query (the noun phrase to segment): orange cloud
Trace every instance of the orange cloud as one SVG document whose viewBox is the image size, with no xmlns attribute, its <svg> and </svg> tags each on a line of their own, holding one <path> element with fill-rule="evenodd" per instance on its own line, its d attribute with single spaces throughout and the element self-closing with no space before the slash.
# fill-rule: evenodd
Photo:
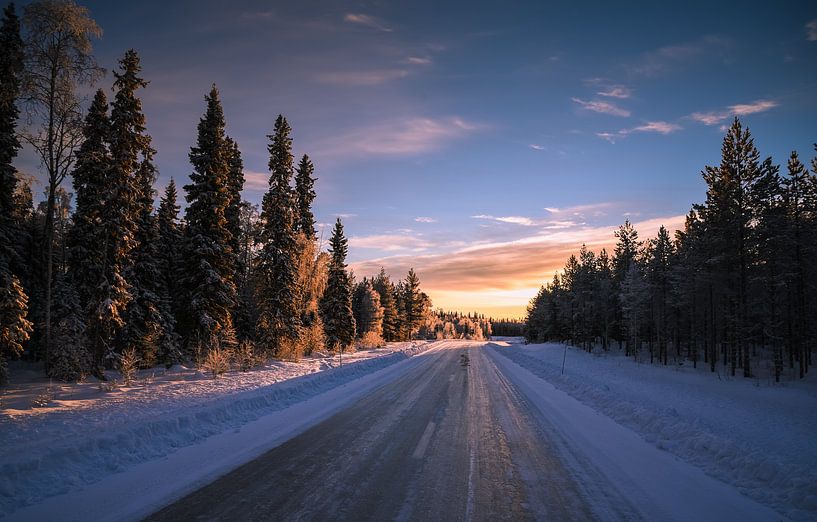
<svg viewBox="0 0 817 522">
<path fill-rule="evenodd" d="M 466 311 L 475 310 L 482 312 L 501 309 L 511 316 L 522 317 L 527 304 L 542 284 L 550 280 L 555 272 L 561 269 L 569 256 L 578 251 L 582 244 L 595 251 L 605 248 L 611 251 L 615 243 L 614 232 L 617 226 L 601 226 L 542 233 L 513 241 L 476 244 L 448 253 L 423 255 L 401 255 L 358 262 L 351 265 L 358 277 L 377 273 L 382 265 L 394 278 L 402 278 L 413 266 L 420 277 L 423 289 L 429 294 L 435 306 Z M 672 231 L 682 227 L 686 216 L 681 215 L 647 220 L 634 224 L 642 239 L 654 237 L 662 224 Z"/>
</svg>

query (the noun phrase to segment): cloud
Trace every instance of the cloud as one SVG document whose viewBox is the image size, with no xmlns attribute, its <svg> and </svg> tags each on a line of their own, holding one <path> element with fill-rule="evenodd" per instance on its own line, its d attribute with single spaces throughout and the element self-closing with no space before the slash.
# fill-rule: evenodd
<svg viewBox="0 0 817 522">
<path fill-rule="evenodd" d="M 620 140 L 625 138 L 631 134 L 636 133 L 656 133 L 666 135 L 682 129 L 680 125 L 663 121 L 649 121 L 641 125 L 630 128 L 621 129 L 615 132 L 602 132 L 596 133 L 597 136 L 611 143 L 615 143 Z"/>
<path fill-rule="evenodd" d="M 474 123 L 453 116 L 442 118 L 404 118 L 376 124 L 342 133 L 328 141 L 318 145 L 317 149 L 321 154 L 333 156 L 388 155 L 412 155 L 440 149 L 449 143 L 484 129 L 484 125 Z"/>
<path fill-rule="evenodd" d="M 345 219 L 356 217 L 357 217 L 357 214 L 353 213 L 339 213 L 334 215 L 338 218 Z"/>
<path fill-rule="evenodd" d="M 729 106 L 730 113 L 737 116 L 747 115 L 766 111 L 778 106 L 778 103 L 772 100 L 759 100 L 752 103 L 746 104 L 740 104 Z"/>
<path fill-rule="evenodd" d="M 258 191 L 266 191 L 269 186 L 269 181 L 270 173 L 253 171 L 245 169 L 244 174 L 245 181 L 244 186 L 245 190 Z"/>
<path fill-rule="evenodd" d="M 630 72 L 641 76 L 652 77 L 661 75 L 671 70 L 687 64 L 702 56 L 723 56 L 724 52 L 732 43 L 727 39 L 715 36 L 704 36 L 698 40 L 662 47 L 644 54 L 637 64 L 628 67 Z"/>
<path fill-rule="evenodd" d="M 529 146 L 530 148 L 538 151 L 542 151 L 546 149 L 545 148 L 543 145 L 534 144 L 530 144 Z"/>
<path fill-rule="evenodd" d="M 662 121 L 652 121 L 633 128 L 628 132 L 650 132 L 664 134 L 668 134 L 681 129 L 679 125 Z"/>
<path fill-rule="evenodd" d="M 432 63 L 432 59 L 429 57 L 421 57 L 411 56 L 406 59 L 406 63 L 414 65 L 429 65 Z"/>
<path fill-rule="evenodd" d="M 409 76 L 409 71 L 402 69 L 383 69 L 381 70 L 355 71 L 341 71 L 322 73 L 316 76 L 317 82 L 333 85 L 347 87 L 352 87 L 371 86 L 378 85 Z"/>
<path fill-rule="evenodd" d="M 535 226 L 539 223 L 531 218 L 520 216 L 504 216 L 478 215 L 474 215 L 470 217 L 473 219 L 488 220 L 503 223 L 514 224 L 524 226 Z"/>
<path fill-rule="evenodd" d="M 420 216 L 420 217 L 413 218 L 415 222 L 424 223 L 436 223 L 437 219 L 430 217 Z"/>
<path fill-rule="evenodd" d="M 440 254 L 404 255 L 362 261 L 352 264 L 355 272 L 362 275 L 377 273 L 382 265 L 389 273 L 398 275 L 406 273 L 411 266 L 415 268 L 425 289 L 434 300 L 435 294 L 456 291 L 469 293 L 471 299 L 479 300 L 479 293 L 494 290 L 513 290 L 538 287 L 551 278 L 554 272 L 561 269 L 570 254 L 577 252 L 583 243 L 593 250 L 607 248 L 609 253 L 615 243 L 614 233 L 616 226 L 579 226 L 569 229 L 541 232 L 517 240 L 482 244 L 475 244 L 450 252 Z M 665 225 L 670 231 L 683 227 L 685 215 L 656 218 L 633 224 L 642 239 L 655 236 L 660 225 Z"/>
<path fill-rule="evenodd" d="M 612 86 L 604 90 L 597 92 L 598 95 L 602 96 L 615 98 L 620 99 L 625 99 L 630 97 L 632 92 L 629 88 L 622 86 Z"/>
<path fill-rule="evenodd" d="M 722 110 L 706 112 L 695 112 L 688 116 L 690 119 L 702 123 L 707 126 L 716 125 L 733 116 L 743 116 L 766 111 L 779 106 L 779 103 L 773 100 L 765 100 L 761 99 L 750 103 L 732 105 Z"/>
<path fill-rule="evenodd" d="M 593 100 L 587 101 L 574 97 L 570 99 L 584 108 L 584 109 L 599 113 L 623 117 L 630 117 L 630 111 L 619 107 L 612 103 L 598 100 Z"/>
<path fill-rule="evenodd" d="M 426 250 L 435 245 L 432 242 L 418 237 L 405 234 L 377 234 L 366 236 L 353 236 L 349 238 L 349 244 L 352 248 L 363 249 L 372 249 L 390 252 L 406 251 L 421 252 Z"/>
<path fill-rule="evenodd" d="M 393 30 L 385 25 L 382 21 L 375 17 L 369 15 L 357 13 L 348 13 L 344 15 L 344 21 L 354 24 L 360 25 L 384 32 L 392 32 Z"/>
<path fill-rule="evenodd" d="M 817 41 L 817 19 L 813 19 L 806 24 L 805 27 L 807 30 L 807 41 Z"/>
</svg>

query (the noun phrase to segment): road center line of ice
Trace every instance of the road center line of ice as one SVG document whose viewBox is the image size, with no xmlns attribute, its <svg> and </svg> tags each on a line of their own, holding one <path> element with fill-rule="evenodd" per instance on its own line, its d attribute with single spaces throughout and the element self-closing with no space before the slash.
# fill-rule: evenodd
<svg viewBox="0 0 817 522">
<path fill-rule="evenodd" d="M 429 421 L 429 422 L 414 451 L 411 458 L 417 459 L 421 459 L 424 455 L 436 425 L 433 421 Z"/>
</svg>

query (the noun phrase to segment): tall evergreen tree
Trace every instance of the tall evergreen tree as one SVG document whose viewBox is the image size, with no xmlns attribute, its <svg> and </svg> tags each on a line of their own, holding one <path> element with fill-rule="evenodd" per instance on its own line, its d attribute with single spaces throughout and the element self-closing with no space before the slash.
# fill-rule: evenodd
<svg viewBox="0 0 817 522">
<path fill-rule="evenodd" d="M 345 261 L 348 249 L 348 240 L 344 237 L 342 221 L 338 218 L 336 222 L 330 242 L 331 259 L 326 289 L 320 303 L 320 311 L 323 322 L 326 342 L 330 350 L 343 352 L 353 342 L 355 334 L 355 322 L 352 307 L 352 291 L 350 278 L 346 270 Z"/>
<path fill-rule="evenodd" d="M 237 143 L 229 137 L 226 137 L 226 144 L 228 155 L 228 168 L 227 189 L 229 196 L 229 202 L 225 212 L 225 217 L 231 237 L 230 245 L 233 253 L 236 257 L 240 249 L 241 223 L 242 202 L 241 195 L 245 182 L 244 175 L 243 159 Z M 236 272 L 232 278 L 234 282 L 237 280 L 237 274 L 243 269 L 240 267 L 241 259 L 237 257 Z"/>
<path fill-rule="evenodd" d="M 101 369 L 104 364 L 110 363 L 122 347 L 115 344 L 115 337 L 124 325 L 124 312 L 132 299 L 131 286 L 125 278 L 125 274 L 132 262 L 130 253 L 137 245 L 139 187 L 137 177 L 140 156 L 149 146 L 149 139 L 145 134 L 145 120 L 136 91 L 148 85 L 139 75 L 141 67 L 137 53 L 131 48 L 119 62 L 121 71 L 114 73 L 114 86 L 115 94 L 111 109 L 109 143 L 110 157 L 105 184 L 106 198 L 102 223 L 104 234 L 100 281 L 89 301 L 91 316 L 87 324 L 89 340 L 93 348 L 94 371 L 99 377 L 104 378 Z M 100 169 L 104 158 L 93 157 L 88 160 L 94 164 L 89 168 Z"/>
<path fill-rule="evenodd" d="M 181 289 L 178 281 L 182 264 L 181 255 L 183 239 L 183 235 L 178 223 L 178 215 L 180 208 L 177 202 L 177 190 L 175 180 L 171 178 L 161 199 L 156 218 L 158 237 L 157 236 L 160 275 L 162 280 L 161 285 L 168 292 L 170 306 L 173 316 L 177 318 L 180 309 L 183 305 L 183 300 L 180 295 Z"/>
<path fill-rule="evenodd" d="M 230 161 L 232 151 L 225 135 L 225 120 L 217 89 L 214 85 L 209 94 L 205 97 L 207 108 L 198 125 L 198 133 L 196 145 L 192 147 L 189 156 L 193 169 L 191 184 L 185 186 L 187 202 L 183 275 L 180 280 L 186 300 L 184 311 L 185 323 L 184 330 L 193 349 L 208 348 L 216 337 L 229 344 L 235 341 L 232 314 L 236 299 L 236 289 L 232 279 L 235 268 L 235 256 L 231 247 L 233 240 L 226 217 L 227 210 L 232 200 L 230 189 Z"/>
<path fill-rule="evenodd" d="M 136 240 L 138 244 L 132 253 L 133 264 L 127 270 L 126 278 L 131 283 L 133 299 L 127 308 L 125 328 L 123 330 L 123 346 L 135 349 L 144 368 L 153 366 L 159 361 L 169 366 L 180 361 L 181 356 L 170 301 L 170 295 L 165 283 L 161 268 L 161 258 L 157 220 L 153 213 L 154 193 L 153 186 L 157 176 L 155 167 L 152 160 L 154 152 L 149 145 L 142 153 L 142 159 L 136 177 L 138 192 L 136 204 L 137 221 Z"/>
<path fill-rule="evenodd" d="M 80 302 L 75 283 L 71 279 L 70 273 L 59 277 L 55 286 L 55 305 L 54 309 L 55 329 L 55 339 L 53 352 L 51 356 L 51 364 L 48 370 L 49 376 L 63 381 L 70 382 L 78 381 L 84 378 L 91 366 L 89 359 L 90 355 L 87 350 L 85 319 L 85 312 Z"/>
<path fill-rule="evenodd" d="M 300 333 L 300 314 L 295 301 L 297 281 L 296 264 L 298 256 L 295 226 L 295 197 L 291 184 L 294 173 L 290 127 L 285 118 L 279 115 L 275 123 L 273 134 L 268 136 L 270 143 L 268 147 L 270 176 L 269 189 L 263 198 L 261 218 L 262 223 L 261 242 L 257 270 L 259 282 L 257 300 L 260 311 L 258 330 L 263 342 L 272 353 L 278 353 L 299 339 Z"/>
<path fill-rule="evenodd" d="M 304 234 L 310 238 L 314 238 L 316 233 L 315 228 L 315 220 L 311 208 L 316 194 L 314 190 L 314 184 L 316 180 L 313 176 L 314 171 L 314 167 L 307 155 L 304 155 L 301 160 L 296 170 L 295 187 L 297 202 L 297 213 L 295 227 L 296 231 Z"/>
<path fill-rule="evenodd" d="M 8 263 L 14 255 L 10 247 L 15 233 L 15 205 L 14 196 L 18 182 L 17 173 L 13 163 L 20 147 L 17 131 L 17 122 L 19 114 L 17 103 L 20 93 L 20 84 L 23 65 L 23 46 L 20 34 L 20 23 L 14 8 L 14 4 L 9 4 L 3 11 L 2 25 L 0 27 L 0 246 L 0 257 L 5 257 Z"/>
<path fill-rule="evenodd" d="M 399 340 L 399 321 L 398 312 L 394 295 L 395 291 L 394 287 L 385 271 L 385 269 L 381 267 L 380 273 L 373 279 L 373 288 L 378 292 L 380 299 L 380 303 L 383 308 L 383 336 L 385 340 L 390 342 Z"/>
<path fill-rule="evenodd" d="M 420 281 L 412 267 L 408 273 L 404 283 L 403 292 L 403 306 L 404 322 L 408 337 L 411 338 L 418 332 L 425 319 L 426 305 L 427 300 L 424 295 L 420 290 Z"/>
<path fill-rule="evenodd" d="M 105 241 L 103 222 L 105 215 L 105 205 L 110 187 L 106 181 L 111 164 L 108 147 L 110 132 L 110 121 L 107 113 L 108 107 L 105 93 L 100 89 L 96 93 L 87 114 L 83 128 L 83 142 L 76 153 L 75 166 L 72 175 L 76 204 L 72 228 L 68 236 L 69 256 L 69 271 L 76 290 L 80 306 L 86 307 L 101 278 L 105 254 L 103 246 Z"/>
<path fill-rule="evenodd" d="M 18 182 L 17 174 L 13 162 L 20 147 L 16 129 L 19 112 L 17 106 L 19 95 L 23 61 L 22 42 L 20 36 L 20 23 L 14 9 L 15 5 L 11 4 L 4 9 L 2 23 L 0 27 L 0 386 L 7 381 L 6 358 L 19 356 L 23 350 L 22 343 L 28 340 L 32 324 L 27 320 L 28 298 L 18 278 L 12 271 L 15 266 L 24 264 L 18 258 L 14 245 L 18 235 L 17 206 L 14 197 Z"/>
</svg>

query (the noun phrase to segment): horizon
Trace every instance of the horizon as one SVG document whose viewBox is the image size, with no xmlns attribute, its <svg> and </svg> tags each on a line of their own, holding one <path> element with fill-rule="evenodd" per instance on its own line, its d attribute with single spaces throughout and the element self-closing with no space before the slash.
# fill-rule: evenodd
<svg viewBox="0 0 817 522">
<path fill-rule="evenodd" d="M 529 300 L 584 242 L 593 251 L 613 244 L 615 228 L 629 218 L 645 240 L 663 224 L 672 232 L 681 226 L 690 206 L 706 197 L 700 170 L 719 161 L 723 127 L 737 116 L 751 130 L 761 154 L 781 165 L 795 148 L 804 159 L 812 157 L 817 107 L 817 64 L 817 7 L 805 2 L 792 2 L 785 11 L 753 1 L 736 15 L 732 5 L 692 4 L 681 14 L 663 6 L 646 5 L 637 19 L 603 3 L 581 12 L 533 3 L 512 11 L 489 5 L 466 13 L 458 6 L 357 4 L 351 7 L 322 2 L 270 7 L 261 2 L 243 2 L 228 8 L 215 3 L 166 5 L 150 2 L 129 6 L 84 2 L 105 33 L 93 46 L 100 64 L 110 71 L 128 47 L 139 51 L 148 86 L 141 94 L 159 170 L 157 192 L 172 178 L 184 186 L 191 171 L 187 156 L 211 83 L 220 88 L 229 133 L 238 143 L 245 160 L 245 199 L 257 204 L 266 188 L 267 137 L 279 112 L 292 124 L 296 157 L 308 153 L 317 168 L 315 215 L 323 225 L 341 216 L 350 241 L 349 264 L 358 277 L 373 275 L 382 265 L 393 278 L 402 278 L 412 265 L 436 308 L 521 319 Z M 40 171 L 27 150 L 18 161 L 22 172 L 35 175 Z M 110 72 L 96 85 L 110 91 Z M 672 15 L 672 28 L 660 23 Z"/>
</svg>

